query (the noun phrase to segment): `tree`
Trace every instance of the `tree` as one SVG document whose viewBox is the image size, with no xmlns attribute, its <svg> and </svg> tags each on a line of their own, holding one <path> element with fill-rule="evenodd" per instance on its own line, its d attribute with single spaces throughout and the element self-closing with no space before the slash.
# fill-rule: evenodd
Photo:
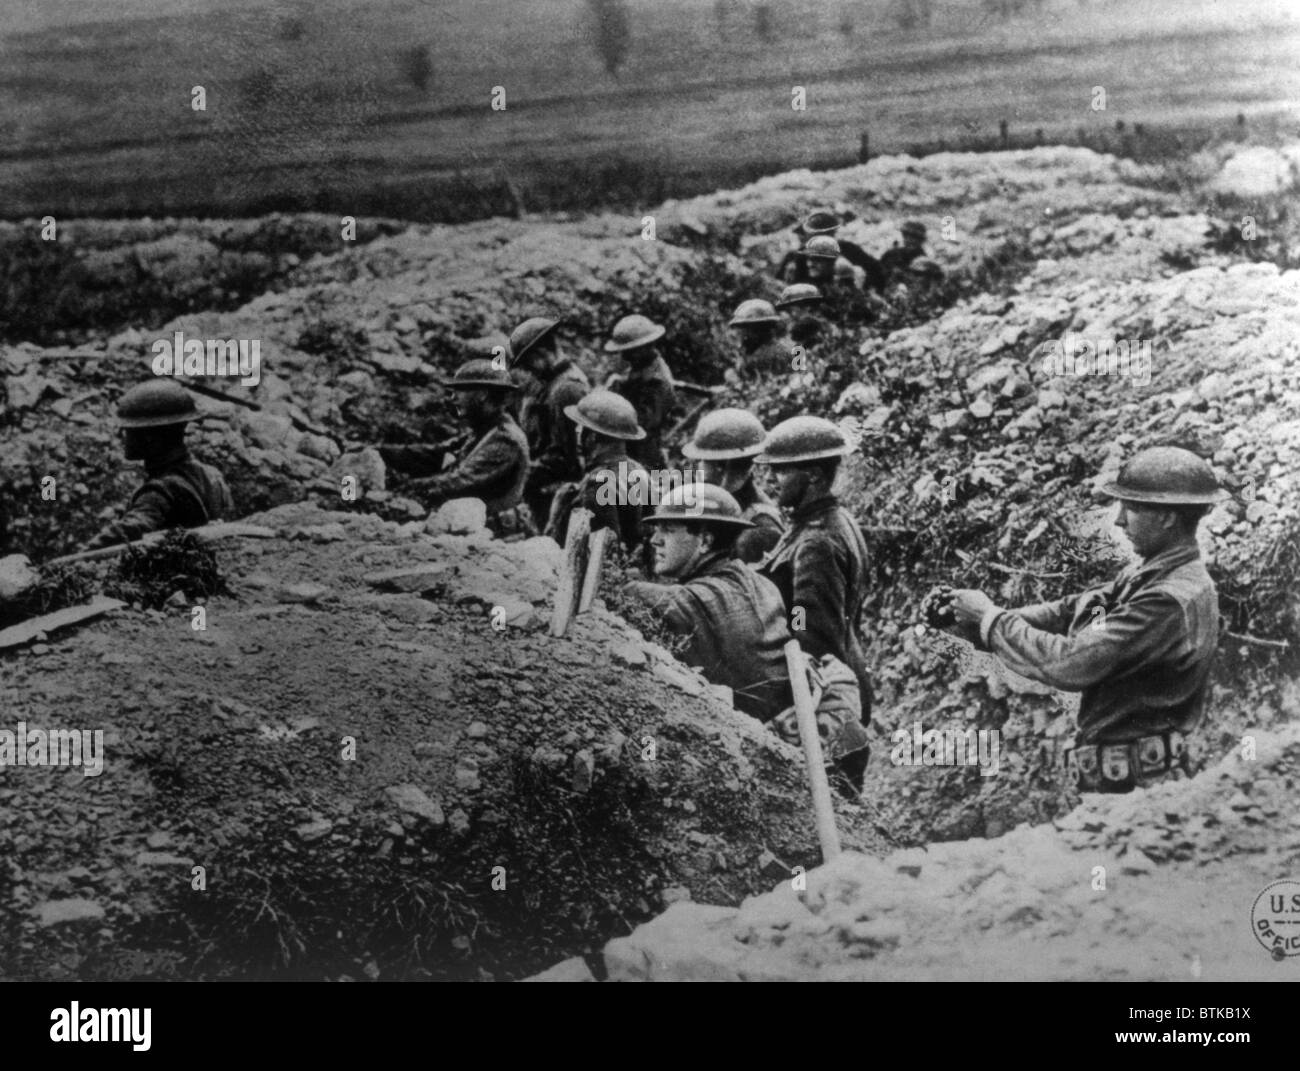
<svg viewBox="0 0 1300 1071">
<path fill-rule="evenodd" d="M 630 18 L 625 0 L 588 0 L 594 26 L 594 44 L 603 61 L 608 73 L 615 75 L 619 67 L 623 65 L 631 44 Z"/>
</svg>

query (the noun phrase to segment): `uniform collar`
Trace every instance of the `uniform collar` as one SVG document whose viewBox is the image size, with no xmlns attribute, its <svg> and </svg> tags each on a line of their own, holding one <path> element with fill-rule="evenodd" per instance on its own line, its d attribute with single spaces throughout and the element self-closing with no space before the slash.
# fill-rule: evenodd
<svg viewBox="0 0 1300 1071">
<path fill-rule="evenodd" d="M 691 574 L 683 579 L 683 583 L 719 572 L 734 560 L 730 552 L 726 551 L 714 551 L 701 560 Z"/>
<path fill-rule="evenodd" d="M 156 455 L 145 459 L 145 470 L 150 477 L 170 469 L 189 460 L 189 453 L 186 444 L 182 443 L 166 453 Z"/>
<path fill-rule="evenodd" d="M 599 441 L 592 450 L 588 458 L 588 469 L 606 466 L 616 462 L 629 460 L 626 442 L 622 440 L 608 439 Z"/>
<path fill-rule="evenodd" d="M 1200 550 L 1198 544 L 1193 540 L 1169 547 L 1131 568 L 1130 576 L 1134 578 L 1141 576 L 1158 576 L 1165 575 L 1187 563 L 1200 558 Z"/>
<path fill-rule="evenodd" d="M 791 516 L 794 521 L 801 524 L 823 513 L 829 512 L 838 506 L 838 497 L 832 493 L 815 499 L 800 506 L 791 511 Z"/>
</svg>

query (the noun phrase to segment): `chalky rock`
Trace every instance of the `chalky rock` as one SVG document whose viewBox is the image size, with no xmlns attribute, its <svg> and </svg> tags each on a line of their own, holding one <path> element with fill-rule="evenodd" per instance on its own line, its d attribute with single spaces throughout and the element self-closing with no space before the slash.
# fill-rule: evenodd
<svg viewBox="0 0 1300 1071">
<path fill-rule="evenodd" d="M 350 476 L 355 478 L 357 486 L 356 490 L 358 499 L 367 491 L 386 491 L 386 468 L 379 451 L 371 447 L 366 447 L 360 450 L 345 454 L 338 459 L 330 469 L 330 479 L 341 486 L 343 478 Z"/>
<path fill-rule="evenodd" d="M 29 559 L 20 553 L 0 558 L 0 604 L 20 598 L 36 587 L 40 580 L 40 574 L 32 567 Z"/>
<path fill-rule="evenodd" d="M 486 529 L 486 506 L 482 500 L 475 498 L 451 499 L 443 504 L 427 519 L 426 531 L 431 534 L 469 535 Z"/>
</svg>

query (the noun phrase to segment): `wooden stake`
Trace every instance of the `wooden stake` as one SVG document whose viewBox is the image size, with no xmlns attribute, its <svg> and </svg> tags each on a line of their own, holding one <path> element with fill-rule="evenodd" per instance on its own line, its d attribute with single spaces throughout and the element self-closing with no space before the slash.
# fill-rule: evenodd
<svg viewBox="0 0 1300 1071">
<path fill-rule="evenodd" d="M 809 688 L 805 660 L 798 641 L 791 639 L 784 648 L 794 700 L 794 704 L 811 787 L 818 836 L 824 864 L 836 857 L 841 851 L 812 698 Z"/>
<path fill-rule="evenodd" d="M 574 615 L 579 592 L 579 579 L 584 573 L 587 544 L 592 516 L 592 512 L 580 507 L 572 510 L 569 517 L 564 556 L 551 619 L 550 635 L 560 637 L 565 635 Z"/>
<path fill-rule="evenodd" d="M 588 560 L 577 611 L 580 614 L 588 611 L 598 590 L 606 547 L 611 531 L 608 527 L 590 533 L 588 540 Z"/>
<path fill-rule="evenodd" d="M 67 608 L 34 618 L 0 631 L 0 650 L 25 644 L 39 635 L 98 616 L 126 605 L 122 600 L 100 597 L 85 605 Z"/>
</svg>

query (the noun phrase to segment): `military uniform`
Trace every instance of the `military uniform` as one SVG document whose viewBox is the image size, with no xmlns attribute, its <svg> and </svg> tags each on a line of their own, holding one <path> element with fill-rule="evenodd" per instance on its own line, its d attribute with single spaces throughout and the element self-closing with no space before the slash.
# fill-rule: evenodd
<svg viewBox="0 0 1300 1071">
<path fill-rule="evenodd" d="M 192 459 L 182 444 L 170 453 L 146 461 L 147 482 L 134 493 L 125 515 L 118 521 L 106 526 L 87 546 L 88 550 L 132 541 L 147 533 L 176 527 L 192 528 L 229 517 L 233 512 L 233 501 L 223 475 L 213 467 Z"/>
<path fill-rule="evenodd" d="M 1215 587 L 1194 544 L 1174 546 L 1122 572 L 1110 584 L 1086 593 L 1016 610 L 990 611 L 979 625 L 980 642 L 1015 672 L 1060 690 L 1081 692 L 1076 743 L 1067 760 L 1086 790 L 1121 791 L 1191 771 L 1185 737 L 1203 721 L 1210 687 L 1210 672 L 1219 637 L 1220 623 Z"/>
<path fill-rule="evenodd" d="M 791 639 L 779 593 L 771 582 L 723 552 L 704 557 L 691 575 L 675 585 L 634 580 L 624 590 L 659 613 L 669 631 L 689 639 L 679 658 L 688 664 L 700 668 L 707 680 L 732 688 L 736 709 L 767 723 L 793 703 L 783 645 Z"/>
<path fill-rule="evenodd" d="M 736 557 L 747 563 L 760 562 L 779 541 L 787 526 L 779 509 L 757 486 L 752 475 L 736 493 L 735 497 L 742 510 L 741 517 L 756 526 L 741 533 L 736 541 Z"/>
<path fill-rule="evenodd" d="M 570 513 L 575 508 L 584 508 L 592 512 L 591 531 L 612 528 L 625 550 L 632 552 L 643 542 L 642 523 L 649 501 L 649 473 L 642 464 L 628 457 L 625 443 L 620 440 L 606 440 L 593 450 L 586 473 L 578 483 L 561 487 L 556 493 L 546 533 L 562 545 L 565 541 Z"/>
<path fill-rule="evenodd" d="M 794 371 L 795 343 L 783 333 L 747 352 L 742 345 L 738 363 L 741 370 L 753 376 L 789 374 Z"/>
<path fill-rule="evenodd" d="M 793 626 L 802 618 L 803 628 L 790 630 L 806 652 L 817 658 L 830 654 L 848 666 L 858 680 L 861 697 L 861 721 L 856 727 L 863 747 L 868 742 L 864 726 L 870 721 L 871 683 L 857 621 L 867 596 L 867 550 L 861 530 L 832 494 L 803 505 L 792 513 L 792 525 L 770 553 L 761 570 L 780 590 Z M 795 616 L 800 607 L 804 614 Z"/>
<path fill-rule="evenodd" d="M 489 528 L 501 535 L 528 528 L 519 511 L 529 467 L 529 449 L 523 431 L 508 412 L 502 410 L 488 426 L 482 429 L 467 451 L 454 466 L 446 472 L 412 481 L 411 488 L 414 495 L 432 509 L 451 499 L 469 497 L 483 499 L 487 510 Z M 423 448 L 384 448 L 382 453 L 398 467 L 422 456 Z"/>
<path fill-rule="evenodd" d="M 579 455 L 577 427 L 564 415 L 564 409 L 579 402 L 590 390 L 589 378 L 572 362 L 565 362 L 546 381 L 538 381 L 535 389 L 525 396 L 521 413 L 521 425 L 526 435 L 532 460 L 524 495 L 534 519 L 543 524 L 549 515 L 551 501 L 559 484 L 580 479 L 583 466 Z"/>
<path fill-rule="evenodd" d="M 913 261 L 925 254 L 923 248 L 912 245 L 896 245 L 884 253 L 880 260 L 880 264 L 886 279 L 896 275 L 906 275 Z"/>
<path fill-rule="evenodd" d="M 668 467 L 661 440 L 669 414 L 677 400 L 671 371 L 663 357 L 657 357 L 645 367 L 612 376 L 608 383 L 609 389 L 627 399 L 634 407 L 640 427 L 646 431 L 646 438 L 629 444 L 629 455 L 649 468 L 662 470 Z"/>
<path fill-rule="evenodd" d="M 864 289 L 880 292 L 884 288 L 888 274 L 881 261 L 868 253 L 860 246 L 853 242 L 838 240 L 840 256 L 864 273 Z"/>
</svg>

